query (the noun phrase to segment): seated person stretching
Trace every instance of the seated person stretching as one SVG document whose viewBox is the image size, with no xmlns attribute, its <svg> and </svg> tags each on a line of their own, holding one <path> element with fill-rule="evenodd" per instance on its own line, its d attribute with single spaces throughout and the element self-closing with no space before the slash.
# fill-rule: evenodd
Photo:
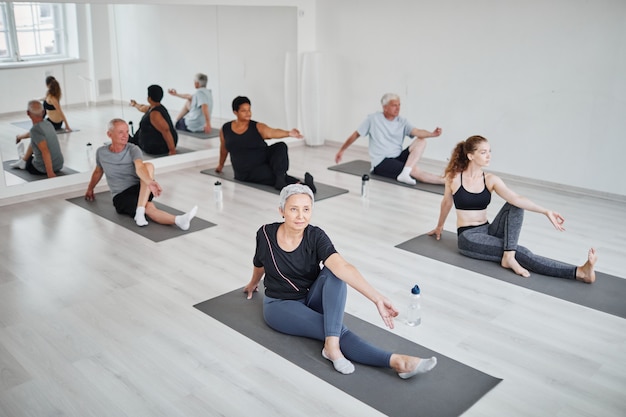
<svg viewBox="0 0 626 417">
<path fill-rule="evenodd" d="M 28 104 L 27 113 L 33 124 L 28 135 L 31 139 L 31 142 L 24 154 L 15 162 L 11 164 L 12 168 L 24 169 L 35 175 L 47 175 L 48 178 L 56 177 L 56 173 L 62 169 L 64 164 L 64 158 L 60 146 L 56 132 L 53 126 L 48 120 L 44 120 L 45 113 L 41 102 L 37 100 L 31 100 Z"/>
<path fill-rule="evenodd" d="M 285 221 L 263 225 L 257 232 L 253 272 L 250 282 L 243 288 L 249 300 L 257 290 L 259 282 L 264 277 L 265 295 L 263 301 L 263 313 L 266 323 L 274 330 L 291 335 L 312 338 L 323 342 L 322 356 L 332 362 L 335 370 L 343 374 L 350 374 L 356 369 L 351 361 L 371 366 L 392 368 L 403 380 L 434 369 L 437 361 L 435 356 L 427 359 L 380 350 L 352 332 L 343 325 L 343 320 L 348 284 L 374 303 L 385 325 L 392 329 L 398 312 L 390 301 L 370 285 L 354 266 L 345 261 L 335 249 L 330 239 L 322 229 L 309 224 L 315 196 L 307 186 L 300 184 L 287 185 L 281 192 L 279 210 Z M 320 261 L 324 266 L 320 271 Z"/>
<path fill-rule="evenodd" d="M 146 226 L 148 222 L 146 216 L 157 223 L 168 225 L 176 224 L 181 230 L 189 230 L 191 219 L 196 216 L 197 206 L 193 207 L 191 211 L 185 214 L 176 216 L 157 208 L 152 201 L 153 197 L 159 197 L 163 189 L 154 178 L 154 164 L 143 162 L 141 150 L 135 145 L 128 142 L 128 125 L 123 119 L 114 119 L 109 122 L 107 134 L 112 143 L 101 147 L 96 151 L 96 165 L 85 195 L 86 200 L 91 201 L 95 199 L 94 190 L 104 173 L 110 189 L 116 211 L 121 214 L 127 214 L 133 217 L 138 226 Z"/>
<path fill-rule="evenodd" d="M 303 182 L 287 174 L 289 166 L 288 148 L 285 142 L 278 142 L 268 146 L 265 140 L 289 137 L 303 138 L 297 129 L 288 130 L 275 129 L 261 123 L 251 120 L 251 103 L 247 97 L 238 96 L 233 100 L 232 105 L 233 112 L 236 116 L 236 120 L 224 124 L 220 132 L 220 157 L 216 172 L 221 173 L 229 152 L 236 180 L 275 186 L 273 187 L 280 191 L 285 185 Z M 303 181 L 315 193 L 316 189 L 312 175 L 306 171 Z"/>
<path fill-rule="evenodd" d="M 211 113 L 213 109 L 213 102 L 212 91 L 206 88 L 208 78 L 206 74 L 199 73 L 195 75 L 194 86 L 197 90 L 192 94 L 185 94 L 179 93 L 174 89 L 169 89 L 168 94 L 185 99 L 185 104 L 177 117 L 175 125 L 176 129 L 192 132 L 198 132 L 211 133 Z"/>
<path fill-rule="evenodd" d="M 449 163 L 445 171 L 446 181 L 439 220 L 436 228 L 429 233 L 439 240 L 448 214 L 453 204 L 456 209 L 457 219 L 458 247 L 461 254 L 478 259 L 498 262 L 505 268 L 511 269 L 517 274 L 527 278 L 533 272 L 548 276 L 570 279 L 575 279 L 592 284 L 595 280 L 594 266 L 598 258 L 595 249 L 589 249 L 586 262 L 581 266 L 575 266 L 536 255 L 526 248 L 518 244 L 525 210 L 544 214 L 557 230 L 563 231 L 564 218 L 558 213 L 544 208 L 510 190 L 498 176 L 482 171 L 490 163 L 490 147 L 488 142 L 483 136 L 472 136 L 466 140 L 457 144 L 451 155 Z M 506 201 L 491 224 L 487 219 L 487 209 L 493 191 Z"/>
<path fill-rule="evenodd" d="M 130 101 L 130 105 L 136 108 L 144 114 L 140 122 L 139 129 L 133 137 L 129 137 L 129 142 L 137 145 L 145 152 L 153 155 L 176 154 L 176 146 L 178 142 L 178 134 L 167 110 L 161 103 L 164 94 L 162 88 L 158 85 L 149 85 L 147 92 L 147 98 L 148 104 L 140 104 L 133 100 Z"/>
<path fill-rule="evenodd" d="M 395 179 L 400 182 L 412 185 L 416 185 L 416 179 L 423 183 L 444 184 L 443 177 L 423 171 L 419 168 L 417 164 L 425 149 L 427 138 L 440 136 L 442 129 L 438 128 L 431 132 L 416 128 L 404 118 L 399 116 L 400 108 L 400 100 L 398 95 L 389 93 L 383 96 L 381 100 L 383 108 L 382 112 L 378 112 L 368 115 L 357 130 L 348 138 L 337 153 L 335 159 L 335 163 L 340 163 L 345 150 L 361 136 L 369 135 L 369 151 L 371 162 L 371 170 L 374 174 Z M 402 149 L 405 136 L 416 138 L 406 149 Z"/>
</svg>

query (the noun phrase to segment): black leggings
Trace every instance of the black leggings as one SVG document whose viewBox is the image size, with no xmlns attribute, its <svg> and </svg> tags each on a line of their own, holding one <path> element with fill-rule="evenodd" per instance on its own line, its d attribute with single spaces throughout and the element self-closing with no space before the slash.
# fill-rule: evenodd
<svg viewBox="0 0 626 417">
<path fill-rule="evenodd" d="M 502 208 L 491 224 L 487 223 L 479 226 L 458 228 L 458 247 L 461 254 L 473 258 L 501 263 L 504 251 L 516 251 L 515 258 L 522 267 L 532 272 L 548 276 L 571 279 L 576 279 L 576 266 L 536 255 L 526 248 L 517 244 L 523 222 L 524 210 L 507 203 Z"/>
<path fill-rule="evenodd" d="M 276 189 L 281 190 L 286 185 L 300 182 L 300 180 L 287 174 L 287 171 L 289 167 L 288 148 L 285 142 L 278 142 L 267 147 L 266 152 L 266 163 L 252 167 L 246 171 L 235 171 L 235 178 L 237 180 L 274 186 Z"/>
</svg>

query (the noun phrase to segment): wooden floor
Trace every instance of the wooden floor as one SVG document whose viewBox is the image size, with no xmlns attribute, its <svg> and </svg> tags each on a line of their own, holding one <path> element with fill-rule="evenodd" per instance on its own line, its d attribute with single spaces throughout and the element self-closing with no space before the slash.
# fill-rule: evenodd
<svg viewBox="0 0 626 417">
<path fill-rule="evenodd" d="M 194 309 L 194 304 L 244 286 L 251 276 L 255 232 L 261 224 L 279 220 L 277 196 L 238 184 L 225 182 L 223 206 L 213 200 L 212 177 L 198 173 L 216 162 L 207 160 L 204 165 L 156 175 L 165 190 L 159 201 L 184 211 L 198 203 L 200 216 L 218 226 L 156 244 L 64 200 L 82 193 L 71 192 L 0 208 L 0 416 L 154 417 L 235 416 L 379 416 L 380 413 Z M 535 416 L 626 416 L 626 320 L 605 314 L 397 249 L 393 246 L 434 228 L 441 196 L 373 181 L 368 202 L 359 197 L 359 178 L 328 170 L 338 146 L 332 143 L 321 147 L 290 145 L 291 173 L 297 177 L 310 170 L 318 181 L 349 189 L 350 193 L 316 203 L 312 221 L 327 231 L 338 250 L 403 311 L 411 287 L 418 282 L 423 289 L 423 321 L 416 329 L 397 323 L 394 333 L 504 380 L 463 415 L 468 417 Z M 625 204 L 517 183 L 511 187 L 541 204 L 559 211 L 565 216 L 567 232 L 557 233 L 543 216 L 528 213 L 520 242 L 542 255 L 582 264 L 590 245 L 599 251 L 598 271 L 625 277 L 626 239 Z M 90 127 L 88 117 L 74 112 L 73 126 L 81 130 L 64 141 L 78 143 L 68 160 L 83 158 L 85 141 L 104 142 L 104 125 Z M 346 311 L 382 327 L 374 305 L 350 290 Z M 3 159 L 12 159 L 14 131 L 7 117 L 1 119 Z M 364 148 L 347 151 L 346 160 L 368 158 Z M 450 216 L 445 229 L 454 231 L 454 215 Z M 497 198 L 489 209 L 492 218 L 499 207 Z M 92 116 L 98 124 L 110 116 Z M 205 142 L 198 146 L 215 147 L 216 143 Z M 453 399 L 454 391 L 442 394 Z"/>
</svg>

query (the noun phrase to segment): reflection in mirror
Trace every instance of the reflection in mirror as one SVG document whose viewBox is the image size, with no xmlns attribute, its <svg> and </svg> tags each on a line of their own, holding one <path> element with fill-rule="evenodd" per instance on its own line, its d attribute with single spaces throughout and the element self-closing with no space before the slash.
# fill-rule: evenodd
<svg viewBox="0 0 626 417">
<path fill-rule="evenodd" d="M 287 115 L 297 113 L 295 108 L 286 108 L 287 102 L 294 106 L 296 88 L 295 81 L 296 65 L 285 65 L 287 57 L 297 57 L 297 11 L 295 7 L 131 5 L 76 4 L 75 8 L 76 32 L 79 43 L 75 60 L 47 65 L 1 68 L 0 87 L 11 99 L 0 105 L 0 124 L 2 131 L 0 150 L 3 161 L 17 159 L 15 137 L 27 130 L 21 123 L 28 122 L 26 108 L 28 100 L 43 97 L 46 91 L 45 76 L 54 74 L 63 88 L 62 107 L 73 132 L 60 134 L 59 138 L 66 165 L 80 174 L 38 181 L 53 188 L 59 184 L 82 183 L 86 186 L 91 168 L 86 150 L 88 142 L 97 148 L 106 141 L 106 123 L 115 116 L 132 122 L 136 130 L 143 114 L 129 106 L 130 99 L 146 104 L 148 84 L 160 84 L 164 90 L 175 88 L 180 92 L 193 93 L 193 77 L 198 71 L 207 74 L 214 98 L 213 127 L 220 127 L 223 122 L 232 118 L 231 101 L 236 95 L 247 95 L 253 101 L 253 116 L 271 125 L 287 127 Z M 189 150 L 209 150 L 217 154 L 220 145 L 216 139 L 203 140 L 179 134 L 179 146 Z M 44 188 L 23 180 L 9 171 L 4 171 L 5 189 L 19 186 L 21 193 Z M 166 94 L 162 102 L 174 120 L 183 104 L 183 100 Z M 0 186 L 0 199 L 5 196 Z"/>
</svg>

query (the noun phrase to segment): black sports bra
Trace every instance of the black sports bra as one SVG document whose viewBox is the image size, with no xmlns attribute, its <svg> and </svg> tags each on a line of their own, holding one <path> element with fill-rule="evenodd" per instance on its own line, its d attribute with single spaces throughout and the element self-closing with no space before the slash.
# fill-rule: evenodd
<svg viewBox="0 0 626 417">
<path fill-rule="evenodd" d="M 463 187 L 462 178 L 462 172 L 461 175 L 461 186 L 453 195 L 454 204 L 456 209 L 465 210 L 485 210 L 491 201 L 491 194 L 486 185 L 485 175 L 483 172 L 483 180 L 485 187 L 480 193 L 472 193 L 468 191 Z"/>
<path fill-rule="evenodd" d="M 43 104 L 43 106 L 45 110 L 56 110 L 55 106 L 50 104 L 46 101 L 44 99 Z"/>
</svg>

